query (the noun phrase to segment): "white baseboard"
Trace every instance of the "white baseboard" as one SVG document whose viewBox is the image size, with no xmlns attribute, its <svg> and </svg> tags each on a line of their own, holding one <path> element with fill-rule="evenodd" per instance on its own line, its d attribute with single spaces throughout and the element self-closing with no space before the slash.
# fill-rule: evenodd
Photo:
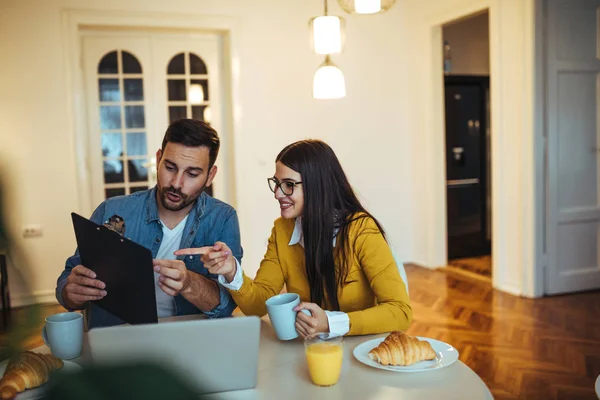
<svg viewBox="0 0 600 400">
<path fill-rule="evenodd" d="M 494 282 L 494 286 L 493 284 L 494 289 L 496 289 L 509 294 L 517 296 L 524 296 L 524 294 L 522 288 L 519 284 L 515 283 L 509 283 L 505 282 L 499 283 Z"/>
<path fill-rule="evenodd" d="M 56 304 L 58 303 L 56 299 L 54 290 L 45 290 L 43 291 L 38 291 L 31 294 L 19 294 L 11 295 L 10 299 L 11 301 L 11 307 L 18 307 L 30 305 L 35 304 Z"/>
</svg>

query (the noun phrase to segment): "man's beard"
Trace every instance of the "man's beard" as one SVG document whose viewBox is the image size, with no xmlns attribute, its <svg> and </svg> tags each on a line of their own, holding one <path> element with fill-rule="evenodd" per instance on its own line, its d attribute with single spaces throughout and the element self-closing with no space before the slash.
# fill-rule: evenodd
<svg viewBox="0 0 600 400">
<path fill-rule="evenodd" d="M 179 211 L 185 208 L 191 204 L 196 201 L 196 200 L 206 188 L 206 185 L 203 185 L 197 193 L 190 195 L 186 195 L 179 190 L 172 187 L 160 188 L 160 199 L 162 206 L 166 209 L 170 211 Z M 167 193 L 171 193 L 176 195 L 180 197 L 179 202 L 175 204 L 168 199 Z"/>
</svg>

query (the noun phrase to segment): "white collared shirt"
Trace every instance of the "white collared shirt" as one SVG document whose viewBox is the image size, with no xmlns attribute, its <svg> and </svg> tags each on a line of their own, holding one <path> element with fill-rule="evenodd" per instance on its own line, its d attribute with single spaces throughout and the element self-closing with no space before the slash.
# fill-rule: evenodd
<svg viewBox="0 0 600 400">
<path fill-rule="evenodd" d="M 330 332 L 335 334 L 344 335 L 349 332 L 349 317 L 347 313 L 336 311 L 326 311 Z M 243 274 L 242 269 L 237 259 L 236 260 L 236 272 L 232 281 L 228 283 L 225 278 L 221 275 L 218 276 L 219 283 L 228 289 L 237 291 L 242 287 L 243 281 Z M 290 246 L 300 244 L 304 249 L 304 244 L 302 226 L 302 217 L 297 217 L 290 241 L 288 244 Z M 336 246 L 336 236 L 339 229 L 334 229 L 333 246 Z"/>
<path fill-rule="evenodd" d="M 302 216 L 296 218 L 294 228 L 289 244 L 291 246 L 296 244 L 300 244 L 304 248 L 303 232 L 302 227 Z M 336 247 L 336 238 L 339 228 L 335 228 L 333 235 L 333 246 Z"/>
</svg>

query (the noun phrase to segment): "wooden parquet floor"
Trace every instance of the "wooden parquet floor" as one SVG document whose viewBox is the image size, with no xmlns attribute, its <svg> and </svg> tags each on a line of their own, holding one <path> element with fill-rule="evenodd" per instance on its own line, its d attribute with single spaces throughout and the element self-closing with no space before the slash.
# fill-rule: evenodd
<svg viewBox="0 0 600 400">
<path fill-rule="evenodd" d="M 11 311 L 11 318 L 10 325 L 12 329 L 18 330 L 18 335 L 14 335 L 13 338 L 16 336 L 18 340 L 18 348 L 31 349 L 38 347 L 44 344 L 41 334 L 42 329 L 44 325 L 44 321 L 47 316 L 57 313 L 66 312 L 64 308 L 56 303 L 49 305 L 40 305 L 16 308 Z M 8 335 L 5 333 L 0 333 L 0 347 L 4 350 L 8 344 Z M 0 354 L 4 355 L 4 351 L 0 351 Z"/>
<path fill-rule="evenodd" d="M 457 268 L 462 270 L 476 274 L 486 278 L 491 279 L 492 273 L 492 263 L 491 256 L 487 255 L 485 256 L 457 259 L 449 261 L 449 267 Z"/>
<path fill-rule="evenodd" d="M 447 271 L 435 271 L 411 265 L 406 265 L 411 300 L 415 318 L 408 333 L 442 340 L 455 346 L 460 353 L 460 359 L 477 373 L 488 386 L 496 399 L 591 399 L 596 399 L 594 392 L 594 381 L 600 373 L 600 291 L 531 300 L 513 296 L 493 290 L 490 284 Z M 42 344 L 40 333 L 45 316 L 64 310 L 58 305 L 43 306 L 37 314 L 38 321 L 24 331 L 22 340 L 26 348 L 34 348 Z M 21 323 L 27 312 L 26 308 L 13 310 L 12 319 Z M 0 334 L 0 344 L 6 343 L 6 335 Z"/>
<path fill-rule="evenodd" d="M 475 371 L 486 383 L 496 399 L 595 399 L 594 384 L 596 378 L 600 373 L 600 291 L 543 298 L 535 300 L 517 297 L 493 290 L 490 284 L 446 271 L 434 271 L 414 266 L 407 266 L 411 301 L 414 312 L 414 322 L 409 330 L 410 334 L 434 338 L 451 344 L 459 350 L 461 360 Z"/>
</svg>

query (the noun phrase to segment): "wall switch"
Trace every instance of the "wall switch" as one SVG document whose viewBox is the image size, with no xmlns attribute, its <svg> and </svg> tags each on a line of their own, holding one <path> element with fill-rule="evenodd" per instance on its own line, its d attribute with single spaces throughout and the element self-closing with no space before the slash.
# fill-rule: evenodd
<svg viewBox="0 0 600 400">
<path fill-rule="evenodd" d="M 31 224 L 33 225 L 26 225 L 23 229 L 23 236 L 27 238 L 32 237 L 38 237 L 43 235 L 43 230 L 41 225 L 37 225 Z"/>
</svg>

